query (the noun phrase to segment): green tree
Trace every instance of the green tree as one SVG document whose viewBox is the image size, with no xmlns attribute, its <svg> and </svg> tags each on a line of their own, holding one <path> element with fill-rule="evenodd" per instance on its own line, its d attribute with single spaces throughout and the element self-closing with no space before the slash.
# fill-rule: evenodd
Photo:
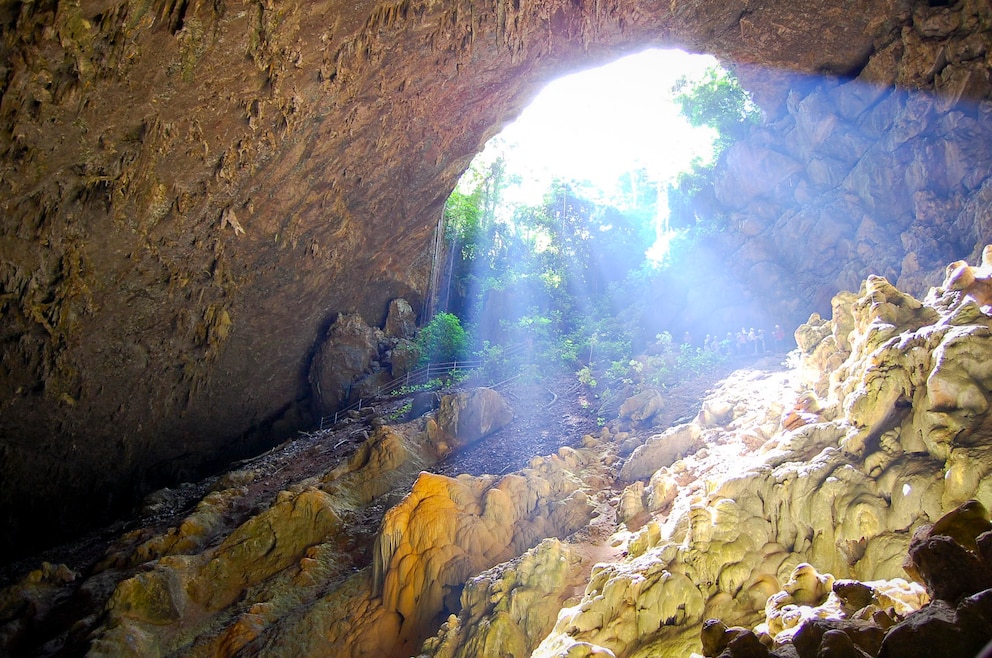
<svg viewBox="0 0 992 658">
<path fill-rule="evenodd" d="M 421 353 L 420 364 L 449 362 L 465 358 L 468 352 L 468 337 L 458 317 L 450 313 L 443 312 L 437 314 L 419 331 L 416 341 Z"/>
<path fill-rule="evenodd" d="M 497 213 L 507 181 L 504 159 L 497 157 L 491 161 L 483 163 L 475 161 L 446 201 L 444 215 L 445 228 L 444 232 L 445 256 L 439 296 L 439 308 L 464 318 L 473 315 L 473 305 L 487 286 L 492 286 L 501 274 L 503 261 L 511 249 L 514 238 L 512 228 L 498 218 Z"/>
<path fill-rule="evenodd" d="M 741 87 L 738 79 L 733 73 L 721 67 L 709 67 L 700 79 L 692 80 L 683 75 L 672 88 L 676 94 L 675 99 L 681 107 L 681 112 L 691 124 L 698 127 L 709 126 L 716 130 L 717 134 L 715 149 L 717 156 L 731 144 L 747 135 L 750 127 L 759 122 L 761 114 L 759 109 L 753 102 L 748 92 Z"/>
<path fill-rule="evenodd" d="M 657 203 L 657 185 L 648 182 L 642 171 L 630 177 L 627 198 L 618 200 L 627 210 L 621 211 L 596 195 L 596 189 L 555 179 L 539 204 L 514 206 L 511 215 L 498 217 L 492 198 L 500 193 L 501 169 L 493 167 L 475 169 L 448 201 L 446 209 L 447 239 L 450 261 L 448 286 L 456 303 L 441 306 L 472 327 L 476 339 L 496 344 L 523 344 L 531 354 L 554 355 L 553 362 L 573 362 L 576 343 L 565 344 L 575 336 L 587 342 L 589 333 L 581 327 L 596 324 L 598 313 L 612 313 L 621 307 L 621 301 L 612 297 L 623 288 L 616 285 L 646 261 L 646 251 L 654 241 L 654 213 L 633 208 L 645 202 Z"/>
<path fill-rule="evenodd" d="M 444 210 L 445 228 L 445 239 L 451 246 L 451 251 L 458 254 L 462 260 L 474 259 L 479 245 L 479 238 L 482 228 L 482 187 L 477 187 L 468 192 L 464 192 L 456 188 L 447 199 Z"/>
<path fill-rule="evenodd" d="M 694 228 L 699 222 L 713 224 L 716 216 L 716 206 L 712 182 L 716 161 L 705 163 L 697 158 L 692 162 L 689 170 L 680 173 L 674 184 L 668 185 L 669 226 L 673 229 L 681 229 Z"/>
<path fill-rule="evenodd" d="M 717 214 L 712 182 L 713 172 L 720 157 L 731 144 L 746 137 L 760 119 L 760 111 L 733 73 L 721 67 L 710 67 L 699 79 L 691 80 L 684 76 L 673 87 L 676 102 L 681 105 L 681 113 L 693 126 L 709 126 L 718 133 L 714 143 L 714 156 L 707 164 L 698 159 L 693 162 L 690 170 L 679 175 L 677 181 L 668 187 L 669 224 L 673 228 L 693 228 L 700 226 L 708 229 L 721 228 L 721 217 Z"/>
</svg>

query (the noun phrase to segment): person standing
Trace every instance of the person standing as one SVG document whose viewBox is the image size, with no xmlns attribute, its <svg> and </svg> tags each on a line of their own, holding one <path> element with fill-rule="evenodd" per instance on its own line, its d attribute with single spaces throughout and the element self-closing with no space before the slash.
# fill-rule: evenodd
<svg viewBox="0 0 992 658">
<path fill-rule="evenodd" d="M 774 327 L 772 334 L 774 348 L 776 352 L 784 351 L 784 340 L 785 334 L 780 325 L 776 324 Z"/>
</svg>

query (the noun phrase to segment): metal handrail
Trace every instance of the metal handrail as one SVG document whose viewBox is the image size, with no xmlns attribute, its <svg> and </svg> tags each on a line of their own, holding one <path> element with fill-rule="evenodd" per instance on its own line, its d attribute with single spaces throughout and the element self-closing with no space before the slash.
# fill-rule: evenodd
<svg viewBox="0 0 992 658">
<path fill-rule="evenodd" d="M 340 416 L 350 411 L 361 411 L 365 403 L 372 399 L 377 399 L 384 395 L 388 395 L 405 386 L 431 382 L 431 375 L 452 374 L 460 371 L 477 369 L 486 363 L 484 359 L 468 359 L 462 360 L 438 363 L 429 363 L 425 366 L 405 374 L 377 388 L 375 398 L 359 398 L 357 402 L 338 410 L 331 416 L 321 417 L 319 423 L 319 429 L 323 430 L 325 422 L 331 421 L 332 425 L 337 423 Z M 503 356 L 511 356 L 523 350 L 523 344 L 518 344 L 503 352 Z"/>
</svg>

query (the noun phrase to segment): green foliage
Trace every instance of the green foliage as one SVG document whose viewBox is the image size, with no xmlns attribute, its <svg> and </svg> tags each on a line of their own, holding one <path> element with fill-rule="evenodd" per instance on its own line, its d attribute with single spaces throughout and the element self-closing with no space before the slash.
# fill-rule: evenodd
<svg viewBox="0 0 992 658">
<path fill-rule="evenodd" d="M 524 336 L 532 339 L 537 337 L 544 338 L 548 337 L 552 322 L 551 318 L 540 314 L 539 310 L 536 307 L 532 307 L 529 314 L 518 319 L 515 326 L 522 331 Z"/>
<path fill-rule="evenodd" d="M 423 383 L 407 385 L 394 390 L 390 395 L 397 396 L 401 396 L 418 392 L 438 390 L 453 387 L 467 380 L 473 373 L 469 370 L 456 370 L 442 376 L 433 378 Z"/>
<path fill-rule="evenodd" d="M 625 384 L 633 384 L 636 376 L 644 370 L 644 363 L 635 359 L 629 360 L 624 360 L 614 361 L 606 373 L 607 377 L 611 380 L 615 381 L 619 381 Z"/>
<path fill-rule="evenodd" d="M 703 374 L 725 362 L 728 356 L 715 351 L 696 348 L 688 344 L 674 344 L 669 332 L 661 332 L 648 348 L 648 355 L 613 361 L 607 369 L 599 371 L 594 367 L 583 368 L 579 373 L 580 381 L 587 380 L 606 385 L 600 394 L 605 404 L 618 403 L 627 397 L 648 388 L 663 389 Z"/>
<path fill-rule="evenodd" d="M 551 369 L 570 372 L 594 360 L 601 363 L 629 360 L 638 318 L 632 315 L 622 321 L 614 318 L 631 297 L 627 280 L 646 264 L 646 251 L 655 240 L 657 186 L 643 170 L 632 172 L 624 179 L 618 207 L 599 201 L 583 185 L 554 180 L 539 204 L 506 206 L 500 201 L 506 178 L 499 161 L 471 169 L 448 200 L 445 209 L 447 248 L 438 304 L 476 329 L 477 352 L 489 352 L 493 345 L 523 345 L 528 359 L 539 362 L 544 375 Z M 486 376 L 495 377 L 500 369 L 515 367 L 496 358 Z M 430 349 L 422 362 L 438 359 Z"/>
<path fill-rule="evenodd" d="M 573 339 L 569 337 L 562 337 L 551 344 L 549 348 L 549 355 L 552 362 L 567 367 L 578 363 L 579 357 L 579 347 Z"/>
<path fill-rule="evenodd" d="M 725 356 L 713 350 L 696 348 L 688 344 L 681 344 L 675 368 L 680 374 L 681 378 L 700 375 L 726 360 Z"/>
<path fill-rule="evenodd" d="M 709 126 L 718 132 L 716 147 L 717 154 L 735 141 L 746 135 L 748 128 L 760 120 L 760 110 L 752 101 L 748 92 L 741 87 L 737 78 L 733 73 L 721 67 L 710 67 L 699 80 L 690 80 L 684 76 L 678 81 L 673 89 L 677 94 L 675 100 L 681 105 L 681 112 L 691 124 L 698 127 Z"/>
<path fill-rule="evenodd" d="M 455 189 L 448 198 L 444 208 L 445 224 L 445 238 L 451 249 L 458 249 L 462 260 L 472 260 L 476 258 L 482 229 L 482 188 L 477 188 L 468 193 Z"/>
<path fill-rule="evenodd" d="M 393 423 L 399 422 L 405 419 L 409 414 L 412 409 L 412 401 L 408 401 L 392 412 L 386 415 L 385 417 L 388 422 Z"/>
<path fill-rule="evenodd" d="M 467 321 L 492 328 L 494 319 L 483 320 L 489 293 L 503 291 L 505 300 L 512 297 L 514 309 L 501 315 L 505 331 L 542 343 L 540 350 L 545 352 L 556 339 L 578 328 L 583 317 L 609 293 L 609 289 L 644 262 L 646 250 L 654 240 L 654 212 L 632 211 L 624 212 L 582 196 L 576 185 L 555 180 L 540 204 L 513 206 L 512 217 L 498 217 L 490 207 L 493 196 L 499 197 L 498 181 L 502 179 L 491 170 L 490 175 L 471 178 L 477 186 L 469 191 L 462 186 L 449 198 L 446 210 L 448 252 L 442 295 L 442 307 L 451 310 Z M 647 184 L 643 174 L 630 176 L 630 199 L 657 199 L 655 188 Z M 552 319 L 550 324 L 528 326 L 528 316 Z M 489 332 L 479 338 L 503 342 L 506 338 Z"/>
<path fill-rule="evenodd" d="M 692 162 L 690 170 L 680 173 L 674 184 L 670 184 L 668 188 L 669 224 L 672 229 L 686 229 L 714 223 L 718 208 L 712 188 L 712 179 L 716 164 L 716 160 L 705 163 L 698 159 Z"/>
<path fill-rule="evenodd" d="M 589 388 L 593 389 L 598 385 L 592 370 L 589 366 L 585 366 L 577 371 L 576 374 L 580 383 Z"/>
<path fill-rule="evenodd" d="M 719 157 L 731 144 L 745 137 L 760 118 L 760 111 L 743 88 L 734 74 L 720 67 L 714 67 L 707 70 L 701 79 L 691 80 L 683 76 L 673 88 L 683 116 L 694 126 L 709 126 L 718 133 L 714 145 L 714 156 L 708 163 L 698 159 L 693 162 L 689 171 L 680 174 L 675 184 L 668 187 L 669 220 L 672 228 L 680 229 L 700 227 L 722 229 L 726 219 L 718 213 L 712 186 L 712 176 Z"/>
<path fill-rule="evenodd" d="M 606 374 L 609 379 L 616 381 L 623 381 L 628 379 L 629 369 L 628 361 L 621 360 L 612 362 L 611 366 L 607 369 Z"/>
<path fill-rule="evenodd" d="M 509 377 L 511 374 L 511 360 L 506 353 L 507 351 L 505 347 L 501 345 L 494 345 L 488 341 L 484 341 L 482 347 L 475 352 L 475 356 L 483 362 L 480 371 L 481 376 L 491 383 L 497 382 Z"/>
<path fill-rule="evenodd" d="M 602 362 L 625 361 L 631 358 L 632 348 L 632 328 L 624 322 L 624 318 L 602 312 L 589 316 L 576 333 L 579 337 L 580 356 L 591 362 Z"/>
<path fill-rule="evenodd" d="M 443 312 L 436 315 L 419 332 L 416 339 L 417 344 L 421 352 L 420 365 L 458 360 L 464 358 L 468 350 L 468 338 L 458 317 L 454 314 Z"/>
</svg>

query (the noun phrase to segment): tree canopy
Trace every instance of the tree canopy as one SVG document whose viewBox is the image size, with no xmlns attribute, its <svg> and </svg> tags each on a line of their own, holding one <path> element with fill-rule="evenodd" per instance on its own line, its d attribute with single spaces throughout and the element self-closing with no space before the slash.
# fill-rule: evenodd
<svg viewBox="0 0 992 658">
<path fill-rule="evenodd" d="M 683 116 L 694 126 L 710 126 L 716 133 L 713 158 L 707 163 L 697 159 L 689 171 L 683 172 L 668 189 L 668 199 L 671 227 L 685 229 L 702 225 L 707 230 L 720 228 L 721 219 L 714 211 L 715 206 L 712 185 L 713 172 L 720 157 L 731 144 L 744 138 L 760 120 L 761 112 L 733 73 L 721 67 L 711 67 L 700 79 L 692 80 L 682 77 L 673 88 Z"/>
<path fill-rule="evenodd" d="M 702 78 L 694 80 L 682 76 L 673 88 L 676 101 L 680 105 L 683 116 L 694 126 L 708 126 L 714 129 L 717 134 L 715 149 L 717 156 L 729 145 L 745 136 L 750 128 L 760 120 L 760 110 L 753 102 L 748 92 L 741 87 L 738 79 L 733 73 L 722 67 L 710 67 Z"/>
<path fill-rule="evenodd" d="M 654 179 L 645 168 L 630 167 L 610 197 L 582 181 L 553 179 L 538 202 L 508 201 L 508 191 L 518 182 L 508 174 L 505 160 L 501 156 L 474 162 L 446 203 L 443 263 L 438 306 L 443 312 L 422 332 L 430 345 L 444 344 L 464 326 L 474 351 L 485 354 L 513 344 L 534 349 L 543 364 L 590 368 L 593 362 L 622 370 L 629 365 L 632 351 L 650 344 L 671 318 L 665 312 L 631 300 L 667 299 L 677 278 L 654 269 L 646 254 L 659 237 L 659 220 L 667 218 L 680 237 L 682 250 L 708 231 L 721 229 L 712 189 L 713 160 L 698 159 L 672 183 Z M 690 124 L 714 128 L 716 157 L 753 128 L 759 112 L 731 72 L 715 67 L 696 80 L 681 79 L 672 92 Z M 426 352 L 438 351 L 423 344 Z"/>
</svg>

